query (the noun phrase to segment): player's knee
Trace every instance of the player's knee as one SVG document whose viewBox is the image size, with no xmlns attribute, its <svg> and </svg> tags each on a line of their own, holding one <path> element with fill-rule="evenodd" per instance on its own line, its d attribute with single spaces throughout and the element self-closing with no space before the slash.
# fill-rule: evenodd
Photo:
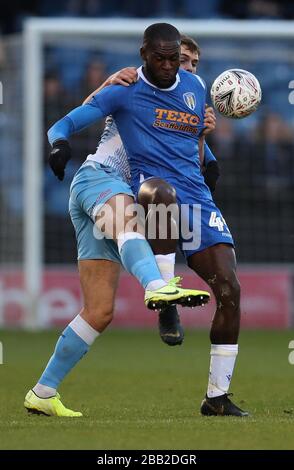
<svg viewBox="0 0 294 470">
<path fill-rule="evenodd" d="M 240 305 L 240 284 L 236 275 L 232 274 L 231 276 L 222 276 L 218 283 L 217 293 L 216 298 L 217 296 L 217 302 L 224 306 L 229 307 L 235 310 L 238 310 Z"/>
<path fill-rule="evenodd" d="M 162 179 L 154 189 L 152 193 L 152 199 L 151 203 L 154 204 L 166 204 L 164 205 L 176 204 L 176 191 L 174 187 L 168 183 L 163 180 Z"/>
<path fill-rule="evenodd" d="M 84 315 L 87 322 L 97 331 L 102 332 L 111 322 L 113 318 L 113 312 L 114 308 L 113 304 L 109 304 L 108 306 L 107 304 L 102 307 L 89 309 L 88 308 Z"/>
<path fill-rule="evenodd" d="M 144 206 L 151 204 L 161 204 L 159 203 L 167 204 L 176 203 L 176 192 L 175 188 L 164 180 L 160 178 L 152 178 L 142 183 L 138 195 L 138 202 Z"/>
</svg>

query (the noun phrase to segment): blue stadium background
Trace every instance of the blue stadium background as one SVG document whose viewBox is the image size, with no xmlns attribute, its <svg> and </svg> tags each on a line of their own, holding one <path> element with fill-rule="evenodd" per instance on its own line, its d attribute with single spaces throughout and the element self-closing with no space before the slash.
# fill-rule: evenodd
<svg viewBox="0 0 294 470">
<path fill-rule="evenodd" d="M 277 262 L 288 263 L 294 261 L 293 183 L 294 177 L 294 107 L 289 102 L 289 82 L 294 79 L 294 55 L 293 40 L 227 40 L 203 39 L 195 37 L 201 48 L 201 59 L 198 73 L 204 78 L 209 86 L 217 75 L 224 70 L 233 67 L 248 69 L 259 78 L 263 92 L 263 100 L 258 112 L 246 120 L 234 121 L 218 117 L 217 129 L 209 139 L 209 143 L 220 163 L 221 175 L 215 198 L 233 232 L 237 245 L 238 260 L 244 262 Z M 13 215 L 14 226 L 21 232 L 23 220 L 22 191 L 22 130 L 16 103 L 22 97 L 21 74 L 16 65 L 22 60 L 21 48 L 15 47 L 19 43 L 24 19 L 29 16 L 80 17 L 144 17 L 159 20 L 163 17 L 175 18 L 220 19 L 291 19 L 294 15 L 294 3 L 286 1 L 235 1 L 232 6 L 228 1 L 210 0 L 204 2 L 155 0 L 143 3 L 130 0 L 120 1 L 74 0 L 42 1 L 11 1 L 1 7 L 0 30 L 0 68 L 2 82 L 14 84 L 6 94 L 4 103 L 0 110 L 0 139 L 1 143 L 0 166 L 0 213 Z M 126 39 L 118 45 L 114 38 L 94 45 L 70 37 L 65 43 L 46 47 L 44 78 L 44 102 L 45 108 L 44 123 L 46 128 L 76 105 L 95 88 L 100 85 L 109 74 L 125 66 L 141 64 L 138 54 L 139 42 Z M 94 150 L 103 128 L 103 122 L 73 139 L 73 159 L 69 164 L 65 181 L 62 185 L 52 174 L 47 164 L 48 145 L 44 136 L 44 162 L 45 182 L 44 186 L 46 231 L 45 236 L 45 257 L 47 263 L 73 263 L 76 251 L 73 230 L 67 214 L 67 201 L 69 184 L 75 171 L 88 154 Z M 2 229 L 2 242 L 0 246 L 0 261 L 7 263 L 18 263 L 22 257 L 22 248 L 16 235 Z"/>
</svg>

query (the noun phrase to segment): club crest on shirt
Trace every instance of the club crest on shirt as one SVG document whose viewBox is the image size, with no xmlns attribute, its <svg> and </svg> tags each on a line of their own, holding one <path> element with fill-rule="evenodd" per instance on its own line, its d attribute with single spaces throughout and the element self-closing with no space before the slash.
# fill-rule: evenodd
<svg viewBox="0 0 294 470">
<path fill-rule="evenodd" d="M 187 92 L 183 94 L 183 98 L 186 105 L 187 105 L 193 112 L 196 106 L 196 99 L 194 93 L 190 92 Z"/>
</svg>

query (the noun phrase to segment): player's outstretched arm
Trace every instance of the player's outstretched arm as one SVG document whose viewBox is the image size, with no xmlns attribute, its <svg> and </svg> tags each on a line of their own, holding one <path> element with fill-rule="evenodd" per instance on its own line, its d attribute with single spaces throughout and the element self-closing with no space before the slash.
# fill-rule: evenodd
<svg viewBox="0 0 294 470">
<path fill-rule="evenodd" d="M 136 82 L 138 77 L 136 68 L 134 67 L 128 67 L 123 69 L 122 69 L 115 73 L 109 77 L 107 79 L 102 85 L 93 92 L 84 100 L 83 105 L 89 103 L 94 95 L 96 94 L 104 88 L 111 85 L 119 85 L 128 86 L 133 83 Z"/>
<path fill-rule="evenodd" d="M 48 139 L 53 148 L 49 157 L 49 163 L 55 175 L 61 180 L 63 179 L 65 166 L 70 158 L 70 148 L 68 142 L 69 137 L 74 134 L 89 126 L 98 120 L 114 113 L 125 105 L 129 91 L 124 87 L 119 86 L 117 87 L 107 87 L 93 97 L 90 103 L 78 107 L 53 125 L 48 132 Z"/>
<path fill-rule="evenodd" d="M 54 124 L 48 131 L 48 140 L 52 147 L 52 149 L 49 155 L 49 163 L 52 170 L 59 180 L 63 180 L 66 165 L 71 157 L 71 149 L 68 140 L 71 135 L 87 127 L 101 118 L 105 116 L 99 106 L 87 104 L 86 106 L 81 106 L 75 109 L 63 118 Z"/>
</svg>

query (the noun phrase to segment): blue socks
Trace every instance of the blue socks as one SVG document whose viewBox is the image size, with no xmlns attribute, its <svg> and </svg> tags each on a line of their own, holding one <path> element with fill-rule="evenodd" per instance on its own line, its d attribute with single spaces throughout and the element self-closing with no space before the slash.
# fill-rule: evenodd
<svg viewBox="0 0 294 470">
<path fill-rule="evenodd" d="M 137 233 L 123 233 L 119 235 L 118 243 L 118 247 L 122 263 L 127 271 L 135 276 L 144 288 L 152 281 L 162 279 L 162 277 L 151 248 L 144 236 Z M 164 280 L 161 285 L 165 285 Z"/>
<path fill-rule="evenodd" d="M 46 368 L 38 382 L 43 385 L 56 389 L 60 383 L 64 378 L 77 363 L 88 351 L 90 346 L 68 326 L 63 332 L 56 345 L 54 352 L 47 365 Z"/>
</svg>

